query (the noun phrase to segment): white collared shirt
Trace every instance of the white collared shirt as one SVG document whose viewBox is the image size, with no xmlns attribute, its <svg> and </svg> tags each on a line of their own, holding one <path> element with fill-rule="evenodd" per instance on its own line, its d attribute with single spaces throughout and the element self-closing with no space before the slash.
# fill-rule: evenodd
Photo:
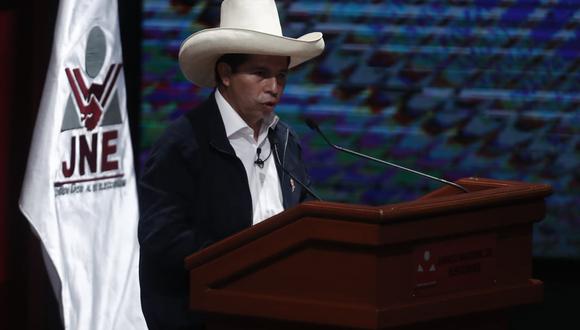
<svg viewBox="0 0 580 330">
<path fill-rule="evenodd" d="M 216 88 L 215 97 L 225 128 L 227 137 L 237 156 L 242 162 L 246 171 L 248 181 L 252 199 L 253 209 L 253 224 L 259 223 L 263 220 L 283 211 L 282 194 L 281 188 L 274 159 L 269 140 L 267 138 L 269 128 L 274 128 L 280 119 L 274 114 L 264 119 L 256 142 L 254 138 L 254 132 L 226 100 Z M 255 164 L 258 148 L 261 148 L 260 157 L 264 162 L 263 169 Z"/>
</svg>

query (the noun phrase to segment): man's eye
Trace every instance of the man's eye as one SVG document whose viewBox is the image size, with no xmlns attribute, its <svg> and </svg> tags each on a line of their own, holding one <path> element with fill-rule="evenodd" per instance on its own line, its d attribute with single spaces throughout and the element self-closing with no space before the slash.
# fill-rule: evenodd
<svg viewBox="0 0 580 330">
<path fill-rule="evenodd" d="M 281 80 L 285 80 L 287 77 L 287 73 L 279 73 L 277 77 L 277 78 Z"/>
</svg>

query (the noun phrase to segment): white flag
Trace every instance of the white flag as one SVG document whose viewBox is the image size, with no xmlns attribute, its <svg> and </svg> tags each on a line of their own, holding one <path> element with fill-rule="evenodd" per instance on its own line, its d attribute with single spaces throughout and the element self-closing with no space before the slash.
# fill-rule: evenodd
<svg viewBox="0 0 580 330">
<path fill-rule="evenodd" d="M 56 290 L 59 295 L 65 329 L 147 329 L 141 309 L 138 275 L 139 250 L 137 238 L 138 208 L 134 168 L 126 107 L 126 96 L 117 8 L 117 0 L 61 0 L 57 18 L 52 54 L 36 124 L 20 201 L 20 207 L 42 242 L 57 276 Z"/>
</svg>

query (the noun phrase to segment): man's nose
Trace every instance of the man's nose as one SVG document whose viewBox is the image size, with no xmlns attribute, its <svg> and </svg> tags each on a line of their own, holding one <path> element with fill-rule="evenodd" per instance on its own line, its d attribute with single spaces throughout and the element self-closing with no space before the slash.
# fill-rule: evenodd
<svg viewBox="0 0 580 330">
<path fill-rule="evenodd" d="M 266 79 L 265 78 L 265 83 L 266 91 L 275 97 L 277 97 L 280 91 L 279 92 L 279 87 L 280 85 L 275 76 L 274 76 Z"/>
</svg>

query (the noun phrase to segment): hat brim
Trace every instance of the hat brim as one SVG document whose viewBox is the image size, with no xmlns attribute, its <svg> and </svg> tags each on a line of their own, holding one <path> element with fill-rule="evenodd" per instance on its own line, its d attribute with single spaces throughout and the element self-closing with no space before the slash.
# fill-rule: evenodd
<svg viewBox="0 0 580 330">
<path fill-rule="evenodd" d="M 286 56 L 290 57 L 289 69 L 321 54 L 324 48 L 322 33 L 316 32 L 309 33 L 296 39 L 249 30 L 229 28 L 214 28 L 200 31 L 187 38 L 180 47 L 179 60 L 180 67 L 186 78 L 193 83 L 202 87 L 215 87 L 214 67 L 217 60 L 221 55 L 232 53 L 265 55 Z"/>
</svg>

